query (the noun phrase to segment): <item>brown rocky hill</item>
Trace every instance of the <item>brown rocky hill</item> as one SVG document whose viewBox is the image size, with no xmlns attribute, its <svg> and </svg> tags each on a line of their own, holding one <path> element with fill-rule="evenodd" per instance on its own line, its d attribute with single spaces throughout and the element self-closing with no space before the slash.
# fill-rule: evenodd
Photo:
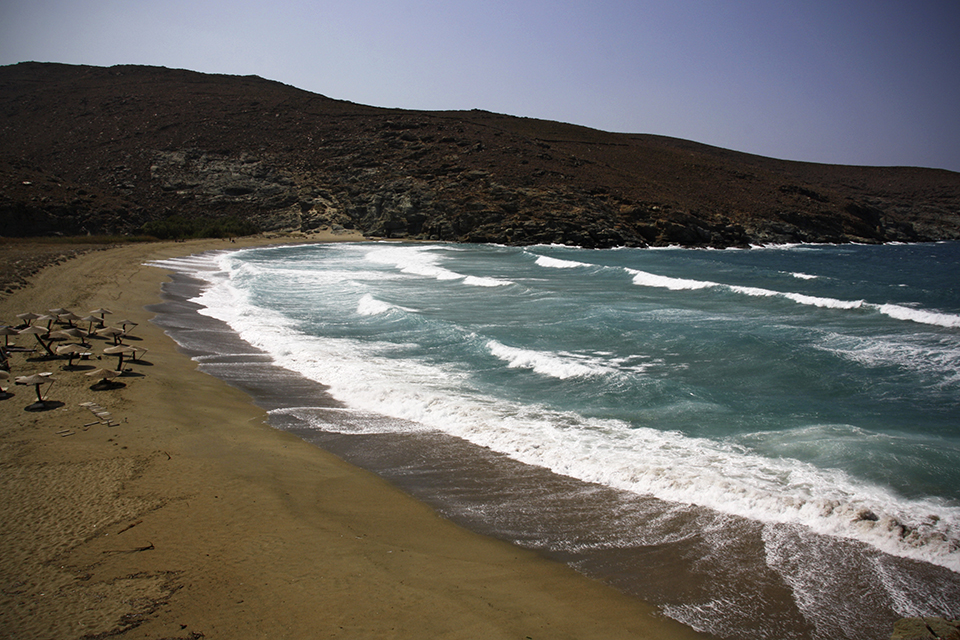
<svg viewBox="0 0 960 640">
<path fill-rule="evenodd" d="M 255 221 L 262 230 L 312 230 L 324 227 L 357 229 L 372 236 L 521 244 L 552 242 L 592 247 L 661 245 L 727 246 L 761 242 L 922 241 L 960 238 L 960 173 L 934 169 L 837 166 L 775 160 L 659 136 L 608 133 L 577 126 L 483 112 L 428 112 L 377 108 L 339 101 L 253 76 L 225 76 L 141 66 L 94 67 L 39 63 L 0 66 L 0 235 L 136 233 L 144 223 L 177 214 L 190 218 L 235 216 Z"/>
</svg>

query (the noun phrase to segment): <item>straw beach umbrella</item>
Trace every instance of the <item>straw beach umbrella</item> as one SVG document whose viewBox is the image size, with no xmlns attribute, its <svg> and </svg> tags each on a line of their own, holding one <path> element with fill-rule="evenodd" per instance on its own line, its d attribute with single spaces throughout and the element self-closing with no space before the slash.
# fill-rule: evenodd
<svg viewBox="0 0 960 640">
<path fill-rule="evenodd" d="M 114 327 L 105 327 L 96 331 L 96 335 L 112 337 L 115 345 L 120 343 L 124 334 L 124 330 Z"/>
<path fill-rule="evenodd" d="M 139 324 L 129 319 L 124 319 L 113 322 L 113 324 L 120 327 L 124 331 L 124 335 L 128 335 L 131 330 Z"/>
<path fill-rule="evenodd" d="M 66 321 L 70 327 L 74 327 L 74 322 L 81 320 L 81 317 L 69 311 L 61 314 L 58 314 L 58 318 L 62 321 Z"/>
<path fill-rule="evenodd" d="M 68 310 L 64 308 L 56 308 L 52 309 L 49 309 L 48 312 L 49 313 L 56 316 L 60 316 L 69 313 L 69 310 Z"/>
<path fill-rule="evenodd" d="M 81 322 L 86 322 L 90 324 L 87 330 L 91 335 L 93 331 L 93 325 L 100 322 L 100 318 L 92 315 L 84 316 L 77 321 Z"/>
<path fill-rule="evenodd" d="M 73 368 L 73 361 L 81 353 L 83 353 L 83 349 L 79 346 L 74 344 L 60 345 L 56 349 L 56 353 L 59 355 L 68 355 L 68 368 Z"/>
<path fill-rule="evenodd" d="M 4 346 L 9 348 L 9 336 L 14 335 L 18 335 L 19 331 L 9 326 L 0 327 L 0 335 L 4 335 Z"/>
<path fill-rule="evenodd" d="M 40 388 L 41 385 L 55 382 L 54 378 L 50 377 L 51 373 L 41 373 L 28 376 L 23 376 L 15 378 L 15 383 L 19 385 L 35 386 L 39 405 L 44 403 Z"/>
<path fill-rule="evenodd" d="M 94 383 L 93 387 L 111 385 L 111 379 L 121 375 L 120 372 L 110 369 L 100 368 L 89 372 L 83 375 L 91 377 L 99 377 L 98 381 Z"/>
<path fill-rule="evenodd" d="M 106 355 L 115 355 L 119 357 L 117 371 L 122 372 L 123 359 L 125 354 L 131 354 L 135 352 L 135 348 L 125 345 L 117 345 L 117 346 L 105 348 L 103 352 Z"/>
<path fill-rule="evenodd" d="M 24 321 L 25 326 L 30 326 L 33 320 L 41 317 L 42 315 L 31 312 L 27 312 L 25 313 L 17 314 L 17 317 Z"/>
<path fill-rule="evenodd" d="M 102 327 L 104 326 L 104 319 L 106 314 L 112 314 L 113 312 L 108 309 L 104 308 L 99 308 L 88 312 L 94 316 L 99 316 L 99 326 Z"/>
<path fill-rule="evenodd" d="M 43 315 L 34 319 L 34 324 L 45 323 L 48 330 L 50 330 L 53 322 L 57 320 L 57 316 L 53 315 Z"/>
<path fill-rule="evenodd" d="M 90 347 L 85 341 L 85 339 L 89 334 L 85 331 L 77 327 L 71 327 L 71 328 L 50 332 L 47 337 L 53 339 L 79 339 L 83 346 Z"/>
<path fill-rule="evenodd" d="M 113 369 L 99 368 L 83 374 L 90 377 L 94 377 L 98 376 L 105 380 L 116 377 L 120 375 L 120 373 Z"/>
</svg>

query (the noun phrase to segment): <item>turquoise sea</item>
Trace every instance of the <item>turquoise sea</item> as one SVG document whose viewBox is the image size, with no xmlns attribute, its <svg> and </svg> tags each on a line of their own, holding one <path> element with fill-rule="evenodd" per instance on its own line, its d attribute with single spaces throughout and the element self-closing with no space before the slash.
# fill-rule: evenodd
<svg viewBox="0 0 960 640">
<path fill-rule="evenodd" d="M 659 606 L 665 615 L 723 638 L 886 638 L 895 618 L 912 615 L 960 616 L 960 243 L 870 246 L 799 245 L 730 250 L 644 249 L 590 250 L 559 246 L 341 243 L 214 252 L 155 264 L 176 272 L 157 320 L 205 370 L 250 391 L 271 413 L 272 422 L 383 475 L 463 525 L 536 549 Z"/>
</svg>

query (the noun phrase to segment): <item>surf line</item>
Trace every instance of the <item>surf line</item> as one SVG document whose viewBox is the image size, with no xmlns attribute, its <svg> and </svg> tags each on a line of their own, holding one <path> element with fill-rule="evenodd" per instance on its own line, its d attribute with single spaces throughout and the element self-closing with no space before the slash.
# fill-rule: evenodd
<svg viewBox="0 0 960 640">
<path fill-rule="evenodd" d="M 802 305 L 841 310 L 870 309 L 895 319 L 923 324 L 952 328 L 960 327 L 960 315 L 949 314 L 910 308 L 892 303 L 880 304 L 870 303 L 863 300 L 842 300 L 833 298 L 812 296 L 793 292 L 784 292 L 755 287 L 725 284 L 716 282 L 676 278 L 628 268 L 623 269 L 632 276 L 634 285 L 678 291 L 707 289 L 711 288 L 726 289 L 733 292 L 754 297 L 781 297 Z"/>
</svg>

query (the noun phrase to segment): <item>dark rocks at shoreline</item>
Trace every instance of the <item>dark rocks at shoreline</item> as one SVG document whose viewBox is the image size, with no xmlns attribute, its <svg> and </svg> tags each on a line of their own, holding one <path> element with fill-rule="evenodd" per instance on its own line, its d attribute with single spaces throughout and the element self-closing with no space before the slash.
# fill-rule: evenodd
<svg viewBox="0 0 960 640">
<path fill-rule="evenodd" d="M 238 217 L 251 220 L 263 231 L 309 231 L 342 227 L 374 237 L 514 244 L 554 243 L 592 247 L 670 245 L 724 247 L 758 243 L 927 241 L 960 238 L 960 174 L 936 169 L 830 166 L 774 160 L 659 136 L 607 133 L 576 126 L 482 112 L 419 112 L 375 108 L 339 101 L 252 76 L 223 76 L 140 66 L 94 67 L 24 63 L 0 68 L 0 225 L 7 236 L 111 234 L 135 234 L 146 223 L 177 215 L 192 218 Z"/>
</svg>

